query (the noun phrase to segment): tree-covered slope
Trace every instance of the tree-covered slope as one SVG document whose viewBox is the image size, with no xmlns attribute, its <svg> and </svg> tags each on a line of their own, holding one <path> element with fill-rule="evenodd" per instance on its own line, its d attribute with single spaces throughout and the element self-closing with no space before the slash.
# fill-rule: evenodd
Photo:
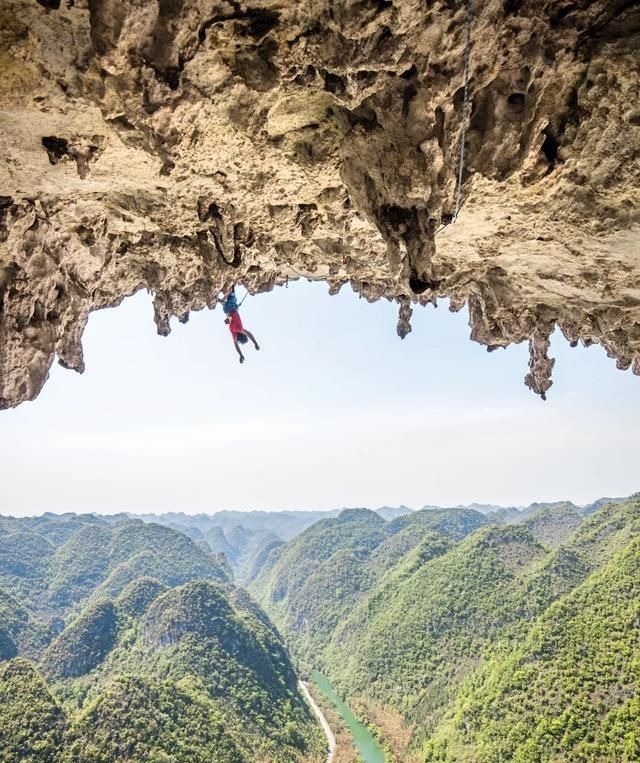
<svg viewBox="0 0 640 763">
<path fill-rule="evenodd" d="M 204 542 L 216 553 L 224 554 L 237 582 L 247 586 L 257 577 L 270 552 L 279 545 L 291 540 L 319 521 L 337 517 L 341 510 L 321 511 L 306 511 L 223 511 L 212 514 L 187 515 L 178 511 L 160 514 L 128 515 L 133 517 L 138 516 L 147 522 L 159 523 L 183 533 L 194 540 Z M 412 512 L 406 507 L 381 507 L 374 512 L 387 521 Z"/>
<path fill-rule="evenodd" d="M 238 563 L 248 548 L 256 549 L 252 590 L 303 663 L 323 670 L 361 713 L 379 727 L 396 763 L 625 763 L 640 759 L 639 711 L 640 671 L 640 498 L 602 506 L 584 516 L 566 501 L 515 510 L 510 525 L 469 509 L 423 510 L 386 521 L 377 513 L 357 508 L 320 521 L 285 544 L 274 538 L 261 549 L 262 529 L 211 531 L 206 540 Z M 16 669 L 0 688 L 20 706 L 22 691 L 34 709 L 33 728 L 41 729 L 53 763 L 185 763 L 199 760 L 226 763 L 324 761 L 324 741 L 296 689 L 296 677 L 280 637 L 262 608 L 243 590 L 230 584 L 218 557 L 203 545 L 169 528 L 118 519 L 77 522 L 73 531 L 41 520 L 0 520 L 0 546 L 10 538 L 0 557 L 0 657 L 28 654 L 38 660 L 37 670 L 19 658 L 8 663 Z M 15 727 L 17 715 L 0 711 L 0 760 L 14 761 L 15 746 L 3 729 Z M 23 747 L 32 756 L 33 739 Z"/>
<path fill-rule="evenodd" d="M 91 596 L 96 602 L 105 597 L 116 597 L 130 582 L 148 575 L 165 585 L 174 586 L 196 579 L 228 580 L 228 573 L 217 556 L 180 533 L 160 525 L 146 524 L 139 520 L 107 520 L 90 515 L 57 517 L 49 515 L 21 519 L 0 517 L 0 590 L 11 594 L 26 614 L 20 628 L 10 624 L 10 618 L 0 620 L 0 653 L 7 657 L 16 652 L 37 658 L 64 626 L 69 614 L 81 607 Z M 0 596 L 0 613 L 7 610 L 6 599 Z"/>
<path fill-rule="evenodd" d="M 291 752 L 305 745 L 305 738 L 309 736 L 309 714 L 297 691 L 297 678 L 279 635 L 253 602 L 241 594 L 232 597 L 220 586 L 210 583 L 196 582 L 167 592 L 156 599 L 142 620 L 141 635 L 143 646 L 159 664 L 166 675 L 176 680 L 197 675 L 210 697 L 220 702 L 226 712 L 241 720 L 242 727 L 250 737 L 259 739 L 274 761 L 287 759 L 282 750 Z"/>
<path fill-rule="evenodd" d="M 12 596 L 4 591 L 0 590 L 0 661 L 9 659 L 15 656 L 18 652 L 17 642 L 22 632 L 27 625 L 29 616 L 27 610 Z"/>
<path fill-rule="evenodd" d="M 53 600 L 71 596 L 77 601 L 90 589 L 108 595 L 116 595 L 131 581 L 142 575 L 151 575 L 167 585 L 178 585 L 193 579 L 225 580 L 227 576 L 219 560 L 191 539 L 177 531 L 158 524 L 145 524 L 140 521 L 128 521 L 112 525 L 85 528 L 73 536 L 57 551 L 52 563 L 56 575 L 51 586 L 51 596 Z"/>
<path fill-rule="evenodd" d="M 640 624 L 640 538 L 635 538 L 574 590 L 552 605 L 531 628 L 523 643 L 488 661 L 465 685 L 449 714 L 426 746 L 426 760 L 435 763 L 492 763 L 499 760 L 527 763 L 534 761 L 541 763 L 616 761 L 623 763 L 640 760 L 640 646 L 638 636 Z"/>
<path fill-rule="evenodd" d="M 640 533 L 640 500 L 631 500 L 624 504 L 605 506 L 583 521 L 577 523 L 570 506 L 535 511 L 530 518 L 546 533 L 554 526 L 566 542 L 547 550 L 530 536 L 527 525 L 482 529 L 423 566 L 410 563 L 411 555 L 390 572 L 335 633 L 331 646 L 324 653 L 327 670 L 348 694 L 365 696 L 400 711 L 414 729 L 413 748 L 427 744 L 428 760 L 467 763 L 570 761 L 633 761 L 638 739 L 633 698 L 638 688 L 640 645 L 637 638 L 639 578 L 637 562 Z M 529 535 L 528 543 L 499 542 L 515 533 Z M 566 517 L 576 527 L 567 539 Z M 416 572 L 408 577 L 402 570 L 411 564 Z M 487 547 L 484 540 L 491 537 L 495 540 Z"/>
<path fill-rule="evenodd" d="M 298 656 L 313 664 L 320 664 L 322 652 L 329 642 L 334 631 L 363 598 L 372 590 L 387 570 L 391 569 L 423 541 L 435 533 L 444 543 L 446 538 L 459 539 L 488 521 L 478 512 L 457 509 L 414 512 L 387 522 L 377 513 L 364 509 L 344 510 L 338 517 L 321 520 L 286 545 L 273 551 L 250 588 L 289 640 Z"/>
<path fill-rule="evenodd" d="M 153 577 L 145 576 L 136 579 L 127 585 L 120 594 L 116 601 L 119 608 L 122 612 L 133 617 L 138 617 L 145 613 L 149 606 L 157 596 L 168 588 Z"/>
<path fill-rule="evenodd" d="M 393 707 L 424 730 L 429 728 L 467 674 L 473 670 L 489 644 L 520 617 L 529 581 L 547 554 L 524 527 L 508 526 L 481 529 L 456 545 L 437 544 L 435 538 L 421 546 L 397 569 L 390 572 L 353 612 L 347 614 L 325 653 L 326 668 L 339 685 L 353 695 L 365 694 L 369 698 Z"/>
<path fill-rule="evenodd" d="M 371 554 L 387 537 L 386 522 L 374 512 L 363 510 L 345 510 L 337 518 L 325 519 L 312 526 L 288 544 L 277 548 L 271 555 L 251 588 L 263 604 L 274 621 L 295 645 L 298 654 L 311 659 L 328 639 L 346 608 L 352 605 L 369 586 L 369 572 L 365 562 Z"/>
<path fill-rule="evenodd" d="M 325 672 L 346 696 L 385 731 L 385 719 L 403 718 L 412 738 L 411 749 L 396 750 L 396 760 L 421 759 L 423 746 L 434 760 L 482 763 L 545 761 L 635 761 L 634 700 L 638 675 L 638 572 L 634 561 L 640 536 L 640 500 L 602 507 L 584 519 L 571 504 L 537 505 L 519 515 L 516 524 L 485 526 L 491 520 L 468 510 L 424 511 L 381 525 L 365 513 L 320 522 L 271 556 L 254 588 L 297 654 Z M 523 645 L 539 644 L 542 632 L 553 667 L 540 670 L 539 698 L 527 705 L 527 687 L 537 666 L 537 645 L 524 654 Z M 580 709 L 587 698 L 603 711 L 594 715 Z M 616 658 L 606 655 L 606 633 L 610 631 Z M 559 741 L 554 748 L 545 729 L 550 722 Z M 585 747 L 575 745 L 576 733 L 586 737 Z M 504 702 L 504 687 L 513 694 L 513 702 Z M 589 725 L 594 724 L 593 745 L 589 747 Z M 523 710 L 522 726 L 516 722 L 520 706 Z M 544 713 L 538 711 L 545 702 L 551 703 Z"/>
<path fill-rule="evenodd" d="M 453 508 L 443 509 L 438 508 L 434 509 L 423 510 L 398 517 L 389 523 L 388 531 L 391 536 L 402 530 L 412 529 L 416 530 L 420 529 L 436 532 L 455 541 L 461 540 L 479 527 L 490 524 L 489 520 L 482 514 L 475 510 L 467 508 Z"/>
<path fill-rule="evenodd" d="M 23 658 L 16 658 L 8 662 L 0 665 L 0 759 L 5 763 L 57 763 L 65 726 L 64 712 L 33 665 Z"/>
<path fill-rule="evenodd" d="M 114 679 L 88 706 L 70 728 L 61 747 L 58 759 L 59 763 L 114 763 L 134 761 L 160 763 L 248 763 L 251 759 L 238 747 L 231 734 L 227 733 L 221 712 L 197 686 L 180 686 L 174 682 L 138 676 L 122 676 Z"/>
<path fill-rule="evenodd" d="M 55 531 L 51 540 L 35 532 L 30 519 L 24 529 L 17 520 L 1 527 L 0 547 L 7 536 L 23 544 L 25 535 L 39 537 L 51 547 L 40 567 L 32 564 L 6 573 L 5 582 L 19 576 L 23 586 L 15 597 L 0 590 L 0 659 L 16 658 L 2 666 L 0 696 L 11 706 L 0 708 L 0 760 L 55 763 L 291 763 L 324 759 L 325 737 L 298 691 L 296 675 L 277 630 L 247 593 L 232 586 L 214 554 L 173 529 L 137 521 L 76 522 L 72 532 Z M 17 735 L 21 707 L 30 723 Z M 28 653 L 34 663 L 15 656 Z"/>
<path fill-rule="evenodd" d="M 116 609 L 111 601 L 104 601 L 90 607 L 78 618 L 63 630 L 48 647 L 43 656 L 42 662 L 45 674 L 52 678 L 66 678 L 82 676 L 97 666 L 115 645 L 118 627 L 118 617 Z"/>
<path fill-rule="evenodd" d="M 582 521 L 582 517 L 575 507 L 569 504 L 544 507 L 526 517 L 523 521 L 524 526 L 528 528 L 535 538 L 541 543 L 549 548 L 557 548 L 570 538 Z"/>
<path fill-rule="evenodd" d="M 61 698 L 66 711 L 66 732 L 57 751 L 60 763 L 79 760 L 94 763 L 144 761 L 152 759 L 190 762 L 196 760 L 230 763 L 260 760 L 286 763 L 297 760 L 316 760 L 325 747 L 323 738 L 297 688 L 297 678 L 277 632 L 256 605 L 244 593 L 221 584 L 200 580 L 166 590 L 148 579 L 139 580 L 115 602 L 105 601 L 88 607 L 47 649 L 41 666 L 50 680 L 50 690 Z M 130 608 L 131 600 L 140 602 L 139 592 L 144 592 L 142 608 Z"/>
</svg>

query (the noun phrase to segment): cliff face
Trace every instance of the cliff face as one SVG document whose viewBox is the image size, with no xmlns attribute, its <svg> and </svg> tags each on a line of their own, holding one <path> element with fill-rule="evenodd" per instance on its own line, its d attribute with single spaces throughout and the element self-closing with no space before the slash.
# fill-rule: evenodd
<svg viewBox="0 0 640 763">
<path fill-rule="evenodd" d="M 141 287 L 152 291 L 158 332 L 168 334 L 171 315 L 187 321 L 189 310 L 215 306 L 221 293 L 237 282 L 256 293 L 301 276 L 328 281 L 332 294 L 347 282 L 365 299 L 392 298 L 400 304 L 399 334 L 410 331 L 411 304 L 449 297 L 454 311 L 469 304 L 472 338 L 493 348 L 528 339 L 532 355 L 526 384 L 543 395 L 552 382 L 547 338 L 556 324 L 571 342 L 601 343 L 619 367 L 640 372 L 640 4 L 635 0 L 474 0 L 468 128 L 463 136 L 466 5 L 463 0 L 129 0 L 1 0 L 0 19 L 0 407 L 14 406 L 39 394 L 55 355 L 63 366 L 83 371 L 81 337 L 89 311 L 115 305 Z M 453 224 L 460 141 L 466 146 L 461 213 Z"/>
</svg>

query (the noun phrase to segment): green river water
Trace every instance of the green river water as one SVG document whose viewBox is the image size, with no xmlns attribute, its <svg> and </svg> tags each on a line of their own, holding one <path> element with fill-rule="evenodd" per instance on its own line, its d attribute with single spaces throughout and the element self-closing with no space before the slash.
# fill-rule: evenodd
<svg viewBox="0 0 640 763">
<path fill-rule="evenodd" d="M 386 759 L 382 749 L 366 726 L 359 721 L 348 706 L 342 701 L 327 678 L 314 670 L 310 675 L 312 681 L 342 719 L 349 729 L 353 737 L 354 743 L 364 763 L 385 763 Z"/>
</svg>

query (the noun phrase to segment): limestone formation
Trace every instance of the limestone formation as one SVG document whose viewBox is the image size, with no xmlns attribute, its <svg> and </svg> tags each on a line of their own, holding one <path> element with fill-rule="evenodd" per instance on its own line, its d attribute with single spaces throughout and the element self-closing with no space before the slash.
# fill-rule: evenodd
<svg viewBox="0 0 640 763">
<path fill-rule="evenodd" d="M 621 368 L 640 374 L 640 9 L 639 0 L 474 0 L 469 127 L 464 134 L 465 0 L 0 0 L 0 407 L 14 406 L 39 394 L 55 356 L 66 367 L 83 371 L 81 335 L 91 310 L 113 306 L 141 288 L 153 293 L 157 331 L 167 334 L 171 316 L 186 321 L 191 310 L 214 307 L 234 282 L 256 293 L 301 277 L 325 280 L 333 294 L 347 283 L 366 300 L 393 299 L 400 303 L 399 335 L 407 334 L 412 309 L 446 297 L 454 311 L 468 304 L 472 338 L 492 349 L 528 340 L 532 356 L 526 384 L 543 396 L 551 384 L 550 333 L 557 325 L 571 343 L 600 343 Z M 461 139 L 466 150 L 460 215 L 452 222 Z"/>
</svg>

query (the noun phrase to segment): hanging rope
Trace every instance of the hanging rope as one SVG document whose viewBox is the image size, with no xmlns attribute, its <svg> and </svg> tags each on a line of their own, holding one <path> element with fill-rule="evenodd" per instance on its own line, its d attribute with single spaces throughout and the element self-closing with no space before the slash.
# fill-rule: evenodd
<svg viewBox="0 0 640 763">
<path fill-rule="evenodd" d="M 296 270 L 291 265 L 285 266 L 294 271 L 300 277 L 309 279 L 309 276 L 306 276 Z M 250 291 L 246 290 L 245 294 L 238 304 L 238 309 L 240 308 L 245 300 L 249 295 L 249 292 Z M 289 282 L 289 278 L 290 277 L 286 276 L 286 286 L 288 289 Z"/>
<path fill-rule="evenodd" d="M 465 144 L 468 121 L 469 99 L 470 59 L 471 52 L 473 15 L 473 0 L 468 0 L 467 5 L 466 28 L 466 43 L 464 67 L 464 88 L 463 105 L 459 160 L 455 206 L 455 211 L 453 217 L 453 223 L 457 220 L 461 204 L 462 186 L 462 180 L 464 167 L 465 153 Z"/>
</svg>

